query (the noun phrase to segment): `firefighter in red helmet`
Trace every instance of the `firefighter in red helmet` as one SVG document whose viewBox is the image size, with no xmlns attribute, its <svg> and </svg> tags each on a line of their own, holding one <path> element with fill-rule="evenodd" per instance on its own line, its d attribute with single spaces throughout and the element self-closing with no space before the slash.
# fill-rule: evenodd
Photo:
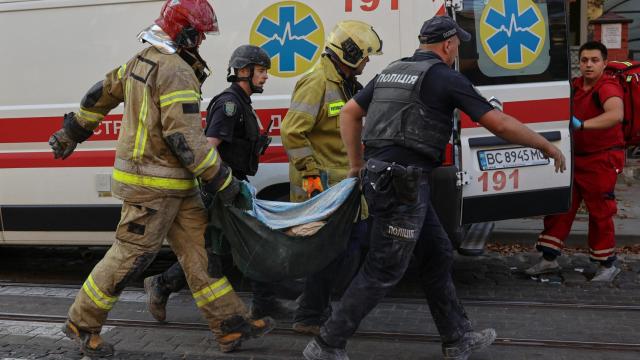
<svg viewBox="0 0 640 360">
<path fill-rule="evenodd" d="M 123 65 L 111 71 L 86 93 L 77 112 L 64 115 L 63 127 L 52 135 L 49 142 L 55 157 L 64 159 L 71 155 L 77 144 L 87 140 L 108 112 L 124 101 L 122 132 L 117 143 L 113 177 L 113 194 L 124 201 L 113 245 L 88 277 L 70 309 L 63 330 L 65 334 L 79 343 L 81 351 L 90 358 L 113 355 L 113 346 L 102 339 L 100 333 L 108 314 L 129 280 L 138 278 L 153 260 L 166 237 L 182 266 L 196 304 L 205 317 L 222 351 L 233 351 L 245 339 L 263 335 L 275 326 L 271 318 L 249 320 L 248 311 L 225 277 L 213 278 L 207 274 L 207 259 L 204 247 L 204 232 L 208 218 L 196 184 L 199 178 L 205 191 L 218 194 L 222 201 L 232 204 L 242 203 L 241 183 L 233 177 L 230 169 L 222 163 L 214 146 L 208 144 L 202 130 L 200 109 L 201 85 L 208 73 L 206 64 L 197 51 L 206 34 L 219 31 L 214 10 L 206 0 L 167 0 L 156 23 L 140 33 L 138 38 L 149 45 Z"/>
</svg>

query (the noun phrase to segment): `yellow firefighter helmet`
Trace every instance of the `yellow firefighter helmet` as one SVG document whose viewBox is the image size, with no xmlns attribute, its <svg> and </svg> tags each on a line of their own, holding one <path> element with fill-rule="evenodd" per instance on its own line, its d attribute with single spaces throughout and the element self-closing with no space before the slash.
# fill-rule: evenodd
<svg viewBox="0 0 640 360">
<path fill-rule="evenodd" d="M 371 55 L 378 55 L 382 54 L 382 41 L 372 26 L 364 22 L 355 20 L 346 20 L 338 23 L 329 35 L 327 39 L 327 43 L 326 47 L 338 57 L 342 63 L 353 68 L 357 68 L 365 58 Z"/>
</svg>

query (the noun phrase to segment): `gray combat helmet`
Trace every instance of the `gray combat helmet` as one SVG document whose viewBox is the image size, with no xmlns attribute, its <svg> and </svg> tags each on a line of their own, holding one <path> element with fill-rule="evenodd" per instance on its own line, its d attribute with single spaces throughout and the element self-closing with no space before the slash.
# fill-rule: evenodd
<svg viewBox="0 0 640 360">
<path fill-rule="evenodd" d="M 260 93 L 263 91 L 262 87 L 255 86 L 252 80 L 254 72 L 254 65 L 259 65 L 270 69 L 271 65 L 271 60 L 268 54 L 260 47 L 252 45 L 242 45 L 234 50 L 229 61 L 229 65 L 227 71 L 227 81 L 229 82 L 248 81 L 254 93 Z M 250 76 L 246 77 L 241 77 L 237 76 L 237 71 L 248 66 L 250 67 Z M 232 75 L 232 69 L 234 70 Z"/>
</svg>

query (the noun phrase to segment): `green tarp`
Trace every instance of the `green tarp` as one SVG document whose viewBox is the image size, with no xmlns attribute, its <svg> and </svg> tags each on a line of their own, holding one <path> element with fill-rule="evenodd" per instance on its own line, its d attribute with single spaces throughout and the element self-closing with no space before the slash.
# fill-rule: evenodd
<svg viewBox="0 0 640 360">
<path fill-rule="evenodd" d="M 336 257 L 346 249 L 354 219 L 358 216 L 361 194 L 358 186 L 354 186 L 346 200 L 337 210 L 326 219 L 327 223 L 313 235 L 307 236 L 290 236 L 279 230 L 273 230 L 246 212 L 230 206 L 226 206 L 220 201 L 215 201 L 211 209 L 212 223 L 219 224 L 230 246 L 235 265 L 248 277 L 255 280 L 266 282 L 272 282 L 290 279 L 302 278 L 319 271 L 325 267 Z"/>
</svg>

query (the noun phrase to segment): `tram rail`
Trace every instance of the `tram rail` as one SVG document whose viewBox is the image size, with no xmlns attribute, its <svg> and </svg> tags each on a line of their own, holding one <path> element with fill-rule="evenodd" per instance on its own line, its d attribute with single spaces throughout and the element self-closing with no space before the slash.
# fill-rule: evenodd
<svg viewBox="0 0 640 360">
<path fill-rule="evenodd" d="M 502 299 L 460 298 L 462 302 L 465 306 L 486 307 L 536 308 L 558 309 L 573 310 L 592 310 L 615 311 L 623 311 L 640 312 L 640 305 L 624 304 L 581 303 L 513 300 Z M 10 282 L 0 282 L 0 288 L 5 287 L 32 287 L 58 289 L 80 289 L 81 285 L 42 284 Z M 384 299 L 379 303 L 386 304 L 408 304 L 415 305 L 426 304 L 424 298 L 389 297 Z M 242 298 L 250 298 L 253 293 L 238 291 L 236 293 Z M 138 287 L 127 287 L 124 291 L 143 291 L 143 289 Z M 183 294 L 188 294 L 188 291 L 183 290 Z"/>
<path fill-rule="evenodd" d="M 493 345 L 506 346 L 537 347 L 600 351 L 640 351 L 640 343 L 626 343 L 583 341 L 575 341 L 540 339 L 514 338 L 498 337 Z M 155 321 L 119 319 L 109 319 L 104 325 L 134 328 L 151 328 L 198 331 L 209 331 L 207 324 L 197 323 L 175 322 L 159 323 Z M 355 334 L 356 338 L 372 340 L 407 342 L 434 343 L 440 343 L 440 336 L 433 334 L 390 332 L 360 331 Z M 0 313 L 0 320 L 11 321 L 53 323 L 64 323 L 67 317 L 61 316 L 32 314 Z M 273 330 L 271 334 L 304 336 L 296 333 L 288 327 L 279 326 Z"/>
</svg>

